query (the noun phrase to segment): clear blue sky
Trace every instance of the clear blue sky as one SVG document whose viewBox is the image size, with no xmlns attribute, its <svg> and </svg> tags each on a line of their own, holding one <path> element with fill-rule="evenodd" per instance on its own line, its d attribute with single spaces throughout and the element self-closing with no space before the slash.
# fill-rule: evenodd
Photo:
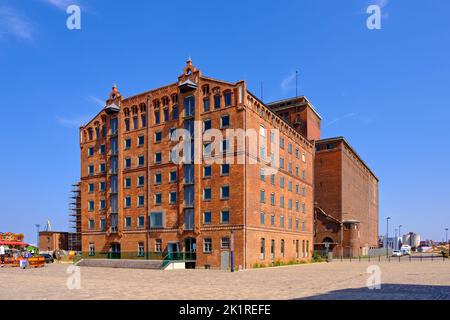
<svg viewBox="0 0 450 320">
<path fill-rule="evenodd" d="M 445 226 L 450 226 L 449 175 L 448 164 L 450 155 L 448 125 L 450 113 L 449 99 L 450 51 L 450 2 L 446 0 L 421 1 L 417 0 L 357 0 L 335 1 L 318 0 L 274 1 L 109 1 L 81 0 L 82 23 L 80 32 L 66 29 L 66 7 L 72 1 L 58 0 L 0 0 L 0 74 L 2 155 L 0 159 L 0 231 L 25 232 L 29 241 L 35 240 L 34 224 L 51 220 L 54 229 L 66 230 L 70 184 L 79 180 L 78 126 L 96 114 L 101 107 L 98 100 L 104 100 L 115 81 L 123 95 L 131 95 L 175 81 L 189 56 L 205 75 L 231 81 L 245 79 L 254 93 L 259 95 L 260 80 L 264 82 L 265 102 L 295 95 L 292 74 L 297 69 L 300 74 L 300 93 L 308 96 L 323 117 L 323 137 L 344 135 L 380 178 L 380 234 L 385 233 L 385 217 L 392 216 L 391 225 L 404 224 L 402 230 L 420 232 L 424 238 L 443 240 Z M 367 30 L 365 9 L 375 2 L 382 6 L 382 30 Z"/>
</svg>

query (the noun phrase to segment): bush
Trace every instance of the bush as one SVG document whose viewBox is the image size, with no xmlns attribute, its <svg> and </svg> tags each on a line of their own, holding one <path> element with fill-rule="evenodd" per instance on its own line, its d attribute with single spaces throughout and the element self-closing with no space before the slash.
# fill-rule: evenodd
<svg viewBox="0 0 450 320">
<path fill-rule="evenodd" d="M 326 261 L 326 257 L 325 257 L 322 255 L 316 252 L 314 252 L 312 258 L 312 262 L 322 262 Z"/>
</svg>

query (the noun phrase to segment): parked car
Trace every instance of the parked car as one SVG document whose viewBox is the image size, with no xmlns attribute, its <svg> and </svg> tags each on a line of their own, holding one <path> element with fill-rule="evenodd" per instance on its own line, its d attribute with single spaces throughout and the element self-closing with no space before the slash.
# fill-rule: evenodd
<svg viewBox="0 0 450 320">
<path fill-rule="evenodd" d="M 40 256 L 45 258 L 45 263 L 54 263 L 54 257 L 53 259 L 52 255 L 45 253 L 44 254 L 40 254 Z"/>
<path fill-rule="evenodd" d="M 392 254 L 393 257 L 401 257 L 403 255 L 401 251 L 399 250 L 394 250 Z"/>
</svg>

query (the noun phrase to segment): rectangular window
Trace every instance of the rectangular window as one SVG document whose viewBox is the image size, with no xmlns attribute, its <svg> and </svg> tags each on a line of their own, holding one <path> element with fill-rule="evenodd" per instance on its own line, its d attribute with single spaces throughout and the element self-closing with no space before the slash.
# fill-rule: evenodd
<svg viewBox="0 0 450 320">
<path fill-rule="evenodd" d="M 139 196 L 138 197 L 138 207 L 143 207 L 145 204 L 145 196 L 141 195 Z"/>
<path fill-rule="evenodd" d="M 204 112 L 209 112 L 210 110 L 210 100 L 209 98 L 205 98 L 203 101 L 203 106 Z"/>
<path fill-rule="evenodd" d="M 162 153 L 160 152 L 155 152 L 154 157 L 154 163 L 156 164 L 160 164 L 162 161 Z"/>
<path fill-rule="evenodd" d="M 275 193 L 271 193 L 271 205 L 274 206 L 276 205 Z"/>
<path fill-rule="evenodd" d="M 125 162 L 124 165 L 125 169 L 127 169 L 131 168 L 131 158 L 127 158 L 123 161 Z"/>
<path fill-rule="evenodd" d="M 127 138 L 126 140 L 125 138 L 124 148 L 126 149 L 130 149 L 131 147 L 131 139 Z"/>
<path fill-rule="evenodd" d="M 106 208 L 106 200 L 102 199 L 100 201 L 100 209 L 103 210 Z"/>
<path fill-rule="evenodd" d="M 219 109 L 220 107 L 220 95 L 218 94 L 214 96 L 214 107 L 215 109 Z"/>
<path fill-rule="evenodd" d="M 265 238 L 261 238 L 260 245 L 260 259 L 263 260 L 265 259 Z"/>
<path fill-rule="evenodd" d="M 92 183 L 91 182 L 88 186 L 88 191 L 89 193 L 93 193 L 94 191 L 94 184 Z"/>
<path fill-rule="evenodd" d="M 212 200 L 211 199 L 211 197 L 212 193 L 211 188 L 204 188 L 203 195 L 203 200 L 208 201 Z"/>
<path fill-rule="evenodd" d="M 285 181 L 284 177 L 280 177 L 280 188 L 284 188 L 285 184 Z"/>
<path fill-rule="evenodd" d="M 302 189 L 302 196 L 305 197 L 306 197 L 306 189 L 304 186 Z"/>
<path fill-rule="evenodd" d="M 186 164 L 188 165 L 184 165 L 184 180 L 185 184 L 193 184 L 194 182 L 194 166 L 191 164 Z"/>
<path fill-rule="evenodd" d="M 221 222 L 222 224 L 226 224 L 230 223 L 230 211 L 227 209 L 225 209 L 221 211 Z"/>
<path fill-rule="evenodd" d="M 162 239 L 155 239 L 155 252 L 162 252 Z"/>
<path fill-rule="evenodd" d="M 138 146 L 143 146 L 145 141 L 145 137 L 143 136 L 139 136 L 138 139 Z"/>
<path fill-rule="evenodd" d="M 290 143 L 288 143 L 288 153 L 291 154 L 292 154 L 292 144 Z"/>
<path fill-rule="evenodd" d="M 155 193 L 154 196 L 154 204 L 158 206 L 162 204 L 162 194 L 160 193 Z"/>
<path fill-rule="evenodd" d="M 167 108 L 166 107 L 163 111 L 164 118 L 164 122 L 168 122 L 170 118 L 169 115 L 169 109 Z"/>
<path fill-rule="evenodd" d="M 99 154 L 103 155 L 103 153 L 104 155 L 106 150 L 105 148 L 105 144 L 101 144 L 99 148 Z"/>
<path fill-rule="evenodd" d="M 105 232 L 106 230 L 106 221 L 105 219 L 101 219 L 100 222 L 100 228 L 102 232 Z"/>
<path fill-rule="evenodd" d="M 124 181 L 124 188 L 128 189 L 129 188 L 131 187 L 131 178 L 125 178 Z"/>
<path fill-rule="evenodd" d="M 285 224 L 285 221 L 284 216 L 280 216 L 280 227 L 284 228 Z"/>
<path fill-rule="evenodd" d="M 177 171 L 171 171 L 169 174 L 169 182 L 173 183 L 177 181 Z"/>
<path fill-rule="evenodd" d="M 288 210 L 292 210 L 292 199 L 288 199 Z"/>
<path fill-rule="evenodd" d="M 304 169 L 302 172 L 302 180 L 306 180 L 306 173 Z"/>
<path fill-rule="evenodd" d="M 125 124 L 125 131 L 128 131 L 126 132 L 130 131 L 130 119 L 128 118 L 124 120 Z"/>
<path fill-rule="evenodd" d="M 145 217 L 143 216 L 139 216 L 137 220 L 137 224 L 138 228 L 141 228 L 145 226 Z"/>
<path fill-rule="evenodd" d="M 261 225 L 265 225 L 265 216 L 264 212 L 261 212 L 260 215 L 260 221 Z"/>
<path fill-rule="evenodd" d="M 88 202 L 88 207 L 90 212 L 94 211 L 95 207 L 95 205 L 94 200 L 93 202 L 92 200 Z"/>
<path fill-rule="evenodd" d="M 264 182 L 265 182 L 265 172 L 264 168 L 260 168 L 260 180 Z"/>
<path fill-rule="evenodd" d="M 91 157 L 94 155 L 94 148 L 93 147 L 89 147 L 88 150 L 88 156 Z"/>
<path fill-rule="evenodd" d="M 221 248 L 224 249 L 229 249 L 230 247 L 230 238 L 226 237 L 222 237 L 221 240 Z"/>
<path fill-rule="evenodd" d="M 275 240 L 272 239 L 271 242 L 271 259 L 274 260 L 275 258 Z"/>
<path fill-rule="evenodd" d="M 208 119 L 204 121 L 204 131 L 207 131 L 211 129 L 212 128 L 212 124 L 211 119 Z"/>
<path fill-rule="evenodd" d="M 145 176 L 139 176 L 137 182 L 137 186 L 140 187 L 144 186 L 145 180 Z"/>
<path fill-rule="evenodd" d="M 189 96 L 184 99 L 184 106 L 185 116 L 188 117 L 194 116 L 195 110 L 195 100 L 194 96 Z"/>
<path fill-rule="evenodd" d="M 145 162 L 145 157 L 143 156 L 138 156 L 138 166 L 140 167 L 144 166 Z"/>
<path fill-rule="evenodd" d="M 284 208 L 284 197 L 282 194 L 280 197 L 280 208 Z"/>
<path fill-rule="evenodd" d="M 212 251 L 212 239 L 210 238 L 205 238 L 203 242 L 203 252 L 206 253 L 211 253 Z"/>
<path fill-rule="evenodd" d="M 285 251 L 285 242 L 283 238 L 281 241 L 281 255 L 284 259 Z"/>
<path fill-rule="evenodd" d="M 144 257 L 145 253 L 144 252 L 144 244 L 143 242 L 139 242 L 138 245 L 137 252 L 137 256 L 140 257 Z"/>
<path fill-rule="evenodd" d="M 185 207 L 193 207 L 194 205 L 194 186 L 192 185 L 188 185 L 184 187 L 184 195 Z"/>
<path fill-rule="evenodd" d="M 288 222 L 288 228 L 291 229 L 292 229 L 292 217 L 289 217 Z"/>
<path fill-rule="evenodd" d="M 302 213 L 306 213 L 306 207 L 305 203 L 302 203 Z"/>
<path fill-rule="evenodd" d="M 90 219 L 89 222 L 89 228 L 90 230 L 94 229 L 95 225 L 95 223 L 93 219 Z"/>
<path fill-rule="evenodd" d="M 146 127 L 147 126 L 146 115 L 144 114 L 142 115 L 141 116 L 141 123 L 142 127 Z"/>
<path fill-rule="evenodd" d="M 162 133 L 160 130 L 159 132 L 155 132 L 154 137 L 154 142 L 156 143 L 160 143 L 162 139 Z"/>
<path fill-rule="evenodd" d="M 230 195 L 230 190 L 229 186 L 222 186 L 221 189 L 221 199 L 229 199 Z"/>
<path fill-rule="evenodd" d="M 160 123 L 160 113 L 159 111 L 155 111 L 154 113 L 155 121 L 155 125 L 161 124 Z"/>
<path fill-rule="evenodd" d="M 228 91 L 224 93 L 225 105 L 225 107 L 231 106 L 232 102 L 232 96 L 231 92 Z"/>
<path fill-rule="evenodd" d="M 155 173 L 154 178 L 154 183 L 158 185 L 162 183 L 162 174 L 160 173 Z"/>
<path fill-rule="evenodd" d="M 116 118 L 114 118 L 110 120 L 110 134 L 112 135 L 116 135 L 118 131 L 118 119 Z"/>
<path fill-rule="evenodd" d="M 151 213 L 150 214 L 150 228 L 162 228 L 163 226 L 163 213 L 161 212 L 153 212 Z"/>
<path fill-rule="evenodd" d="M 94 243 L 90 243 L 89 246 L 89 256 L 95 256 L 95 247 Z"/>
<path fill-rule="evenodd" d="M 171 191 L 170 194 L 170 204 L 176 204 L 177 202 L 177 191 Z"/>
<path fill-rule="evenodd" d="M 221 128 L 229 128 L 230 124 L 230 116 L 228 115 L 223 115 L 221 118 Z"/>
<path fill-rule="evenodd" d="M 284 138 L 280 138 L 280 148 L 283 149 L 284 149 Z"/>
<path fill-rule="evenodd" d="M 275 215 L 271 215 L 271 226 L 275 226 Z"/>
<path fill-rule="evenodd" d="M 205 213 L 204 211 L 203 218 L 203 223 L 206 224 L 211 224 L 212 218 L 211 213 L 210 211 L 206 211 Z"/>
<path fill-rule="evenodd" d="M 280 161 L 279 162 L 281 170 L 282 169 L 284 169 L 284 158 L 282 157 L 280 157 Z"/>
<path fill-rule="evenodd" d="M 125 228 L 129 229 L 130 227 L 131 229 L 131 217 L 125 217 Z"/>
<path fill-rule="evenodd" d="M 260 203 L 265 203 L 265 190 L 260 190 Z"/>
<path fill-rule="evenodd" d="M 299 221 L 297 218 L 295 224 L 295 228 L 298 232 L 299 228 Z"/>
<path fill-rule="evenodd" d="M 306 230 L 306 225 L 305 221 L 302 221 L 302 232 L 305 232 Z"/>
<path fill-rule="evenodd" d="M 184 214 L 184 229 L 187 230 L 194 230 L 194 209 L 185 209 Z"/>
<path fill-rule="evenodd" d="M 105 173 L 106 171 L 106 165 L 105 163 L 101 163 L 99 166 L 99 169 L 100 173 Z"/>
<path fill-rule="evenodd" d="M 228 176 L 230 173 L 230 164 L 222 164 L 221 167 L 221 175 L 224 176 Z"/>
<path fill-rule="evenodd" d="M 209 165 L 205 166 L 204 167 L 204 177 L 206 178 L 210 178 L 212 173 L 212 167 Z"/>
<path fill-rule="evenodd" d="M 131 197 L 127 196 L 126 198 L 125 196 L 125 202 L 124 200 L 125 204 L 125 208 L 130 208 L 131 206 Z"/>
<path fill-rule="evenodd" d="M 179 106 L 174 106 L 172 109 L 172 120 L 177 120 L 179 116 L 178 107 Z"/>
<path fill-rule="evenodd" d="M 138 117 L 136 116 L 134 117 L 133 118 L 133 129 L 136 130 L 139 128 L 138 119 Z"/>
<path fill-rule="evenodd" d="M 272 174 L 270 178 L 271 184 L 274 185 L 275 185 L 275 174 Z"/>
</svg>

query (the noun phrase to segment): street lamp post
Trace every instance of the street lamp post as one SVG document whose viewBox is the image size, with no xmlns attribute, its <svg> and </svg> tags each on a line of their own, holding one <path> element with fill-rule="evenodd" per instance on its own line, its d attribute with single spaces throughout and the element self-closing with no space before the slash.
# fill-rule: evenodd
<svg viewBox="0 0 450 320">
<path fill-rule="evenodd" d="M 387 217 L 386 219 L 387 223 L 387 227 L 386 240 L 386 256 L 388 259 L 389 255 L 389 221 L 391 218 L 392 217 Z"/>
<path fill-rule="evenodd" d="M 39 250 L 39 234 L 40 224 L 36 224 L 35 227 L 36 225 L 37 233 L 37 247 Z"/>
</svg>

